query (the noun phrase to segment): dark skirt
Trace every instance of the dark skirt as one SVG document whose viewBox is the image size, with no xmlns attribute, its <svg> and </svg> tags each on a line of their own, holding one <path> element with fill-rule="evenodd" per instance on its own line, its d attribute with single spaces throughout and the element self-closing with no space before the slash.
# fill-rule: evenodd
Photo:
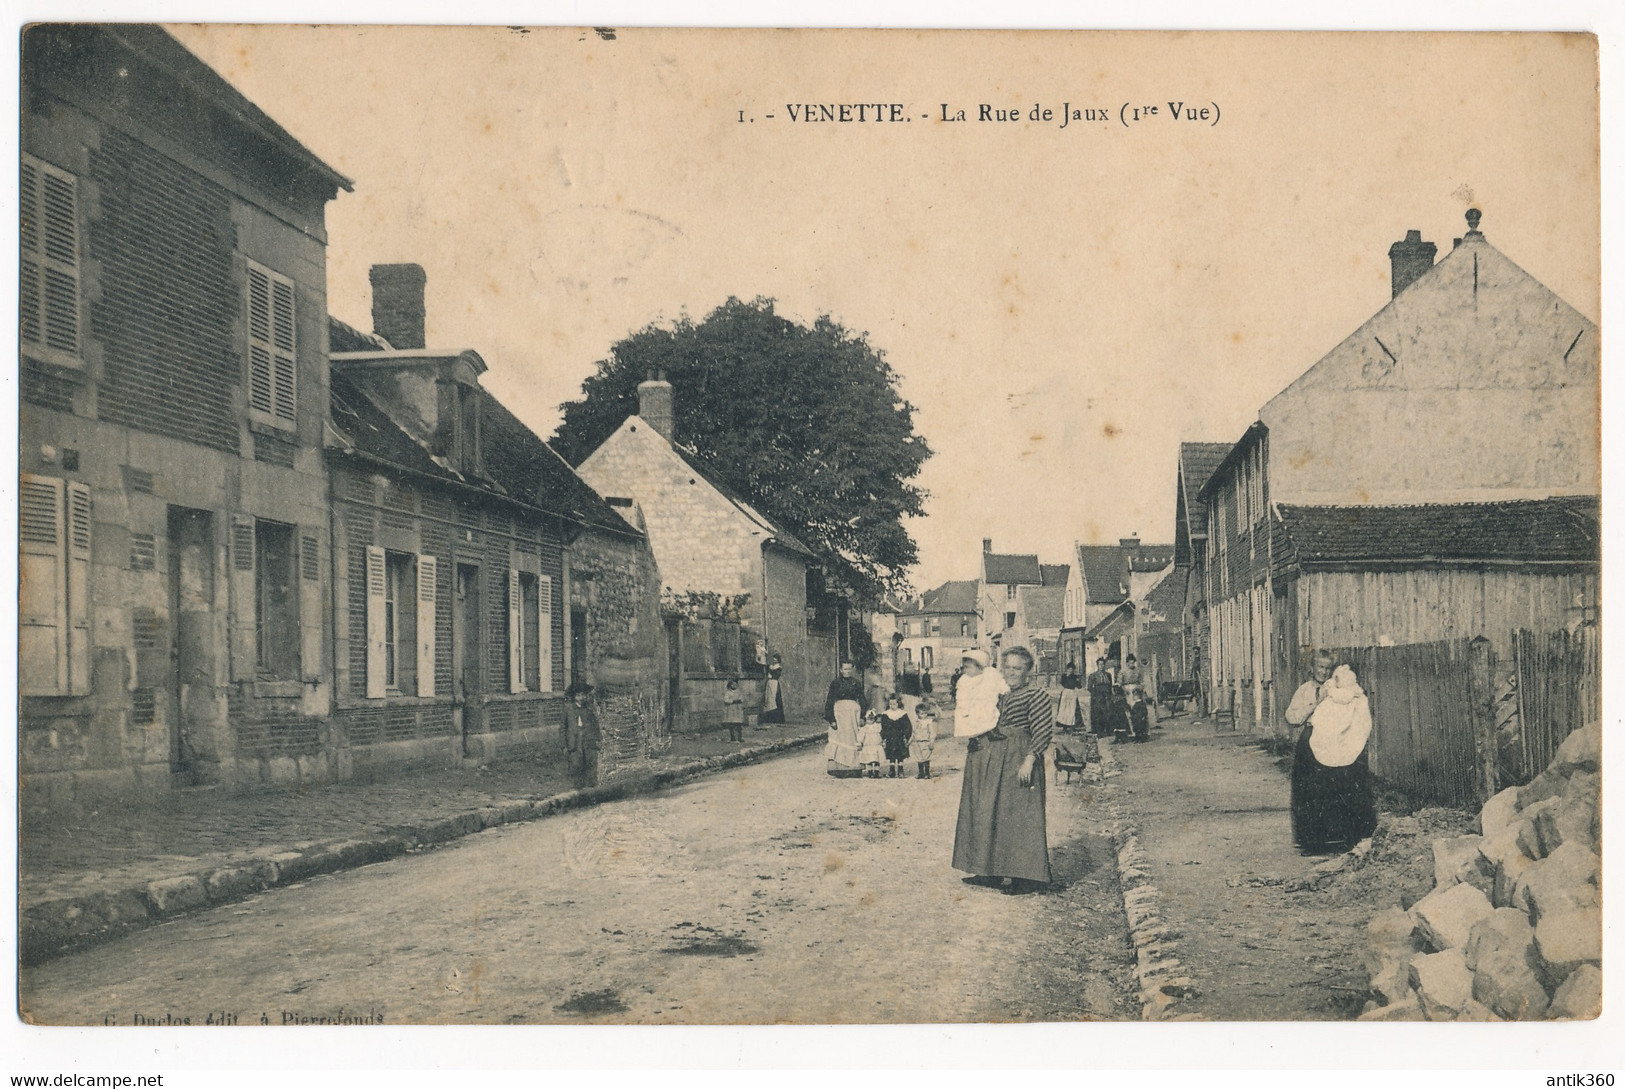
<svg viewBox="0 0 1625 1089">
<path fill-rule="evenodd" d="M 1308 851 L 1335 844 L 1354 845 L 1374 832 L 1377 824 L 1373 784 L 1366 751 L 1350 764 L 1339 767 L 1326 767 L 1314 757 L 1310 742 L 1311 726 L 1303 729 L 1295 750 L 1291 778 L 1290 806 L 1294 843 Z"/>
<path fill-rule="evenodd" d="M 885 755 L 888 761 L 903 761 L 909 758 L 909 744 L 910 732 L 900 728 L 889 728 L 883 719 L 881 728 L 882 742 Z"/>
<path fill-rule="evenodd" d="M 1110 736 L 1113 731 L 1110 719 L 1110 706 L 1111 702 L 1109 693 L 1105 691 L 1090 691 L 1090 723 L 1092 733 L 1098 736 Z"/>
<path fill-rule="evenodd" d="M 1052 880 L 1047 849 L 1044 760 L 1036 759 L 1031 787 L 1022 787 L 1018 780 L 1020 766 L 1029 750 L 1030 737 L 1025 729 L 1016 731 L 1003 740 L 971 739 L 976 751 L 967 751 L 952 861 L 953 868 L 979 876 L 1018 878 L 1047 884 Z"/>
</svg>

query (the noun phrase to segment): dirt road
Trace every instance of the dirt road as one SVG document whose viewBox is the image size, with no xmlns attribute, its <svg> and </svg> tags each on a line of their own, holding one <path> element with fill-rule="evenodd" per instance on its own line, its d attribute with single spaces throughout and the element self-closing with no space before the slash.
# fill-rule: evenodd
<svg viewBox="0 0 1625 1089">
<path fill-rule="evenodd" d="M 778 759 L 661 794 L 489 831 L 443 849 L 279 889 L 22 972 L 21 993 L 25 1014 L 41 1024 L 206 1022 L 212 1016 L 243 1025 L 328 1018 L 397 1023 L 813 1023 L 1132 1019 L 1129 950 L 1110 845 L 1090 808 L 1089 786 L 1060 786 L 1050 794 L 1050 839 L 1059 889 L 1048 896 L 1012 896 L 965 885 L 948 865 L 959 789 L 962 745 L 940 741 L 935 780 L 831 780 L 817 751 Z"/>
</svg>

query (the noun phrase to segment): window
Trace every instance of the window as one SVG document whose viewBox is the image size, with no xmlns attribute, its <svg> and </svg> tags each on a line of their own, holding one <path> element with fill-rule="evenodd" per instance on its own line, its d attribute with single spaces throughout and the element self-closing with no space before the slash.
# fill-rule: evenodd
<svg viewBox="0 0 1625 1089">
<path fill-rule="evenodd" d="M 291 279 L 249 261 L 248 266 L 247 304 L 249 404 L 251 418 L 280 427 L 293 428 L 296 419 L 297 371 L 295 348 L 295 292 Z"/>
<path fill-rule="evenodd" d="M 19 496 L 19 613 L 18 682 L 21 695 L 81 695 L 89 693 L 91 501 L 89 487 L 81 482 L 21 474 Z"/>
<path fill-rule="evenodd" d="M 26 155 L 21 163 L 20 196 L 20 333 L 24 353 L 75 368 L 81 364 L 80 333 L 80 273 L 76 187 L 74 176 Z"/>
<path fill-rule="evenodd" d="M 1008 629 L 1014 628 L 1016 624 L 1016 612 L 1005 612 L 1005 628 Z"/>
<path fill-rule="evenodd" d="M 920 658 L 922 670 L 928 670 L 932 668 L 934 663 L 934 655 L 932 646 L 922 646 L 920 649 Z"/>
<path fill-rule="evenodd" d="M 386 688 L 408 693 L 416 691 L 417 609 L 418 591 L 414 559 L 409 553 L 385 552 L 384 666 Z"/>
<path fill-rule="evenodd" d="M 970 633 L 970 624 L 968 620 L 962 620 L 960 623 L 960 633 L 961 637 L 968 637 Z"/>
<path fill-rule="evenodd" d="M 553 691 L 552 618 L 552 581 L 550 577 L 526 573 L 510 568 L 508 572 L 508 631 L 510 691 L 515 693 L 527 691 L 548 692 Z"/>
<path fill-rule="evenodd" d="M 1017 595 L 1017 587 L 1013 584 L 1006 584 L 1006 600 L 1014 600 Z"/>
<path fill-rule="evenodd" d="M 435 634 L 437 561 L 434 556 L 389 551 L 376 546 L 365 548 L 366 596 L 366 698 L 380 699 L 392 694 L 426 696 L 435 695 Z"/>
<path fill-rule="evenodd" d="M 299 617 L 294 555 L 294 529 L 290 525 L 262 520 L 255 523 L 256 664 L 259 675 L 267 679 L 297 679 L 299 675 Z"/>
</svg>

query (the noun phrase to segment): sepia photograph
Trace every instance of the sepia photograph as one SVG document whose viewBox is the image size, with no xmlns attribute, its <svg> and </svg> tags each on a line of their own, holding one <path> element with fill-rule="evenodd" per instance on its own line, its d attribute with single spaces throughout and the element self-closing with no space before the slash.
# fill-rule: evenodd
<svg viewBox="0 0 1625 1089">
<path fill-rule="evenodd" d="M 23 1025 L 115 1029 L 419 1026 L 884 1026 L 1198 1022 L 1591 1022 L 1602 1014 L 1602 165 L 1598 37 L 1589 33 L 682 28 L 41 21 L 19 27 L 16 1000 Z"/>
</svg>

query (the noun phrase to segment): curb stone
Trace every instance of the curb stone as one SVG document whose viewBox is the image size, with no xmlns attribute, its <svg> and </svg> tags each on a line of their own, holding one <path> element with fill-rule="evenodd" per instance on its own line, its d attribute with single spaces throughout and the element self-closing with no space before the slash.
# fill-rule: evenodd
<svg viewBox="0 0 1625 1089">
<path fill-rule="evenodd" d="M 769 742 L 719 756 L 704 757 L 676 767 L 654 770 L 598 786 L 488 806 L 417 825 L 402 825 L 372 838 L 266 847 L 193 873 L 42 902 L 21 909 L 19 921 L 19 959 L 21 966 L 33 966 L 62 955 L 106 942 L 143 928 L 207 908 L 248 898 L 268 889 L 293 885 L 315 876 L 352 869 L 434 847 L 501 825 L 522 823 L 568 811 L 655 792 L 710 774 L 743 766 L 827 740 L 827 730 L 820 728 L 816 733 Z"/>
<path fill-rule="evenodd" d="M 1125 817 L 1118 786 L 1111 782 L 1122 773 L 1115 760 L 1115 743 L 1101 746 L 1101 791 L 1110 820 L 1124 910 L 1130 926 L 1129 937 L 1135 951 L 1135 975 L 1140 987 L 1142 1021 L 1189 1019 L 1170 1012 L 1178 999 L 1195 997 L 1200 993 L 1176 956 L 1179 932 L 1167 924 L 1160 910 L 1161 893 L 1150 879 L 1152 865 L 1140 846 L 1138 828 Z"/>
</svg>

